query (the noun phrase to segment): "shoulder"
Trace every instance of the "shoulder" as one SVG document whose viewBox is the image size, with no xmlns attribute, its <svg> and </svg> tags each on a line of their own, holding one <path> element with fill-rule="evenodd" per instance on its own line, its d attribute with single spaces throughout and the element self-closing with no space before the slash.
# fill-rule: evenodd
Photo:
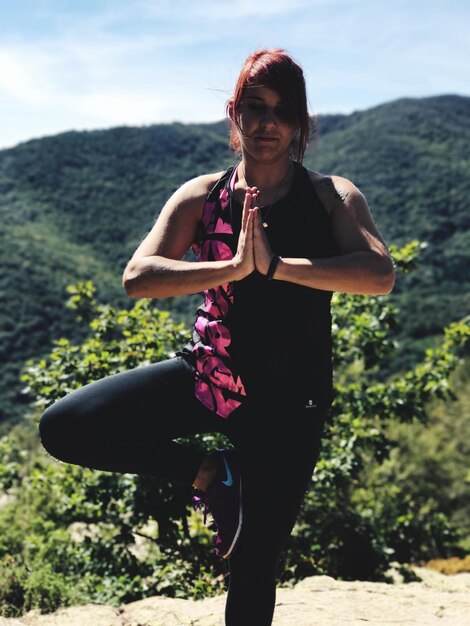
<svg viewBox="0 0 470 626">
<path fill-rule="evenodd" d="M 189 216 L 193 215 L 196 220 L 201 214 L 206 200 L 209 193 L 221 177 L 224 172 L 218 172 L 214 173 L 201 175 L 187 181 L 176 190 L 165 204 L 162 213 L 167 214 L 184 214 Z"/>
<path fill-rule="evenodd" d="M 214 173 L 201 175 L 185 182 L 173 195 L 173 197 L 177 196 L 179 201 L 187 202 L 205 200 L 208 194 L 225 172 Z"/>
<path fill-rule="evenodd" d="M 358 206 L 366 204 L 365 197 L 355 184 L 346 178 L 335 175 L 327 175 L 308 169 L 306 170 L 318 196 L 330 216 L 336 213 L 346 210 L 354 211 Z"/>
</svg>

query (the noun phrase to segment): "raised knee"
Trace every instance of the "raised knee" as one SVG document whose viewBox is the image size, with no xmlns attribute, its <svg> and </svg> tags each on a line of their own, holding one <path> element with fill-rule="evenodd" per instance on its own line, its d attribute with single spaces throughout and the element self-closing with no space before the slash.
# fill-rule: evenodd
<svg viewBox="0 0 470 626">
<path fill-rule="evenodd" d="M 69 441 L 72 435 L 66 432 L 67 416 L 67 412 L 62 409 L 60 399 L 46 409 L 40 419 L 38 427 L 40 442 L 49 454 L 57 459 L 68 462 L 69 458 L 68 449 L 70 448 Z"/>
<path fill-rule="evenodd" d="M 48 407 L 41 417 L 38 426 L 39 437 L 42 445 L 49 453 L 55 456 L 51 448 L 55 448 L 54 441 L 56 438 L 55 428 L 56 416 L 55 404 Z"/>
</svg>

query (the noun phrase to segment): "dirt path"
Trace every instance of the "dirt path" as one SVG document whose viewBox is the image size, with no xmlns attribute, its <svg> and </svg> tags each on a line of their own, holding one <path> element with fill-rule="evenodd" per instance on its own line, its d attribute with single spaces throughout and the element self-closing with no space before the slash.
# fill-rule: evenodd
<svg viewBox="0 0 470 626">
<path fill-rule="evenodd" d="M 278 589 L 274 626 L 470 626 L 470 573 L 447 576 L 428 570 L 416 569 L 424 581 L 405 584 L 392 584 L 361 582 L 341 582 L 325 576 L 314 577 L 303 580 L 292 589 Z M 36 612 L 31 612 L 19 619 L 0 618 L 0 626 L 223 626 L 224 596 L 198 601 L 155 597 L 129 604 L 118 609 L 105 606 L 91 605 L 64 609 L 48 615 L 40 615 Z"/>
</svg>

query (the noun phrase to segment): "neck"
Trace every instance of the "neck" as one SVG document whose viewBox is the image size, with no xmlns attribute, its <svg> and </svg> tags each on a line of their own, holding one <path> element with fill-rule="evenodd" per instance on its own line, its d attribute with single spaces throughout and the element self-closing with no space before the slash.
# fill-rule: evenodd
<svg viewBox="0 0 470 626">
<path fill-rule="evenodd" d="M 293 169 L 291 158 L 287 156 L 274 162 L 268 163 L 260 163 L 251 159 L 248 155 L 243 155 L 238 174 L 240 180 L 241 176 L 246 186 L 253 186 L 266 191 L 271 190 L 281 185 L 290 179 L 290 174 Z"/>
</svg>

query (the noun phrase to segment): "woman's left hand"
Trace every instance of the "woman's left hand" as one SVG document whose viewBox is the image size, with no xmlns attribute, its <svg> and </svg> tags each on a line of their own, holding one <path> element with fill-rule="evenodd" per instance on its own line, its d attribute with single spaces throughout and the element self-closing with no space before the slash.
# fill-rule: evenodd
<svg viewBox="0 0 470 626">
<path fill-rule="evenodd" d="M 262 222 L 261 211 L 259 207 L 253 207 L 253 240 L 255 264 L 256 270 L 263 275 L 267 275 L 272 258 L 274 254 L 270 245 L 264 228 Z"/>
</svg>

